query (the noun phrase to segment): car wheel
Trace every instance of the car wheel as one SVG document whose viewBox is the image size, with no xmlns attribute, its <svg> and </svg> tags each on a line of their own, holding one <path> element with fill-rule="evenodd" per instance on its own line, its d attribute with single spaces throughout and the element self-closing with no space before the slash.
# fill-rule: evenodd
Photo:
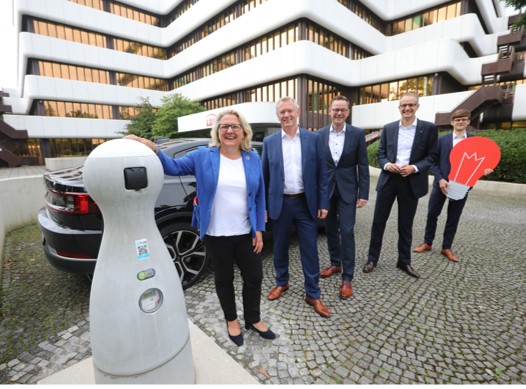
<svg viewBox="0 0 526 389">
<path fill-rule="evenodd" d="M 202 241 L 200 239 L 198 231 L 186 223 L 174 223 L 165 226 L 160 229 L 161 234 L 180 277 L 183 289 L 186 289 L 198 282 L 207 269 L 208 260 L 206 255 L 206 251 Z"/>
</svg>

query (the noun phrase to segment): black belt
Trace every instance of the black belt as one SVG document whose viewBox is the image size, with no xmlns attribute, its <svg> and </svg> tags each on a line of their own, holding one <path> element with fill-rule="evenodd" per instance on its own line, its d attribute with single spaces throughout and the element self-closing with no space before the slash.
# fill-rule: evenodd
<svg viewBox="0 0 526 389">
<path fill-rule="evenodd" d="M 295 194 L 284 194 L 284 197 L 294 199 L 300 198 L 304 198 L 305 197 L 305 193 L 299 193 Z"/>
</svg>

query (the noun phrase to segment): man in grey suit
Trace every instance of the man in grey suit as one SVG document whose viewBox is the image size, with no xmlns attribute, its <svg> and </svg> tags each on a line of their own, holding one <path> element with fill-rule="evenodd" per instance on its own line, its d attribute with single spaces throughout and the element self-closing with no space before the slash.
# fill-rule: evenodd
<svg viewBox="0 0 526 389">
<path fill-rule="evenodd" d="M 378 151 L 378 159 L 381 170 L 377 185 L 377 195 L 374 214 L 367 262 L 362 270 L 366 273 L 370 273 L 376 268 L 382 247 L 383 236 L 390 213 L 395 200 L 398 204 L 398 257 L 396 266 L 407 274 L 415 278 L 419 278 L 419 274 L 411 267 L 411 251 L 413 223 L 417 208 L 419 198 L 425 196 L 428 191 L 428 172 L 436 157 L 438 136 L 438 130 L 435 124 L 415 118 L 419 107 L 418 94 L 408 93 L 402 96 L 399 102 L 400 120 L 385 125 L 382 131 Z"/>
<path fill-rule="evenodd" d="M 356 209 L 364 207 L 368 202 L 370 181 L 367 148 L 363 129 L 349 125 L 346 121 L 350 113 L 350 102 L 345 96 L 337 96 L 332 102 L 330 110 L 332 121 L 331 125 L 322 128 L 318 131 L 325 147 L 325 153 L 327 166 L 330 206 L 326 221 L 326 233 L 331 265 L 320 272 L 320 277 L 325 278 L 342 272 L 342 282 L 339 292 L 340 299 L 348 299 L 352 294 L 352 281 L 354 276 L 355 260 L 355 238 L 354 229 L 356 217 Z"/>
<path fill-rule="evenodd" d="M 323 148 L 317 133 L 303 129 L 298 127 L 299 106 L 295 100 L 290 97 L 284 97 L 278 101 L 276 108 L 277 116 L 281 123 L 283 129 L 263 139 L 262 167 L 267 195 L 267 209 L 268 217 L 272 222 L 274 253 L 274 264 L 276 275 L 276 285 L 268 295 L 268 300 L 277 300 L 289 287 L 289 256 L 288 252 L 291 229 L 295 224 L 300 248 L 300 256 L 304 277 L 305 300 L 321 317 L 330 317 L 330 310 L 321 302 L 319 283 L 320 268 L 317 247 L 317 219 L 324 219 L 328 211 L 327 176 Z"/>
</svg>

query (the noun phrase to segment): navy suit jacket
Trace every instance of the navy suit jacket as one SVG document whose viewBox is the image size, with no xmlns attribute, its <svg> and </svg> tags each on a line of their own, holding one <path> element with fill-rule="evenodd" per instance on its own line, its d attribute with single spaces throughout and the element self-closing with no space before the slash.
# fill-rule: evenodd
<svg viewBox="0 0 526 389">
<path fill-rule="evenodd" d="M 369 190 L 370 182 L 368 157 L 364 131 L 363 129 L 346 124 L 344 143 L 342 153 L 337 166 L 334 164 L 329 145 L 330 125 L 322 128 L 318 131 L 325 149 L 325 153 L 327 166 L 329 198 L 333 196 L 336 184 L 338 186 L 340 195 L 344 202 L 350 204 L 354 204 L 358 198 L 367 200 L 369 197 Z"/>
<path fill-rule="evenodd" d="M 448 177 L 451 170 L 450 158 L 450 154 L 453 147 L 453 137 L 452 133 L 451 133 L 440 136 L 438 140 L 437 159 L 433 165 L 431 166 L 431 170 L 435 178 L 433 185 L 439 186 L 439 181 L 442 179 L 449 181 Z M 471 137 L 475 135 L 467 133 L 467 137 Z"/>
<path fill-rule="evenodd" d="M 329 200 L 327 188 L 327 181 L 325 155 L 318 133 L 313 132 L 300 128 L 299 131 L 301 146 L 302 162 L 302 172 L 305 195 L 308 208 L 313 219 L 317 220 L 317 213 L 318 209 L 329 209 Z M 262 157 L 263 176 L 267 193 L 267 210 L 269 218 L 274 220 L 278 219 L 282 211 L 284 190 L 284 169 L 282 149 L 282 129 L 273 134 L 264 138 Z"/>
<path fill-rule="evenodd" d="M 412 193 L 417 198 L 425 196 L 428 191 L 428 172 L 436 158 L 438 134 L 438 130 L 435 124 L 418 119 L 413 145 L 411 150 L 409 164 L 417 166 L 418 172 L 408 176 Z M 378 151 L 378 159 L 381 170 L 376 190 L 379 191 L 389 180 L 394 174 L 384 169 L 385 163 L 396 163 L 398 140 L 398 135 L 400 120 L 385 125 L 382 131 Z"/>
</svg>

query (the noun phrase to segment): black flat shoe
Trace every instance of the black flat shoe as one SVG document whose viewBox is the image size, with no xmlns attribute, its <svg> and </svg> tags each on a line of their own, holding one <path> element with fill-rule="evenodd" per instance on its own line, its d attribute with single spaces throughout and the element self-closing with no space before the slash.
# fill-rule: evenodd
<svg viewBox="0 0 526 389">
<path fill-rule="evenodd" d="M 256 331 L 260 336 L 261 337 L 268 340 L 272 340 L 276 338 L 276 334 L 272 331 L 269 329 L 266 331 L 261 331 L 256 328 L 253 324 L 249 323 L 248 322 L 245 326 L 246 329 L 249 330 L 251 329 Z"/>
<path fill-rule="evenodd" d="M 227 322 L 227 332 L 230 339 L 230 340 L 234 343 L 239 347 L 243 345 L 244 343 L 243 334 L 241 333 L 238 335 L 236 335 L 234 336 L 229 333 L 228 326 L 228 320 Z"/>
</svg>

